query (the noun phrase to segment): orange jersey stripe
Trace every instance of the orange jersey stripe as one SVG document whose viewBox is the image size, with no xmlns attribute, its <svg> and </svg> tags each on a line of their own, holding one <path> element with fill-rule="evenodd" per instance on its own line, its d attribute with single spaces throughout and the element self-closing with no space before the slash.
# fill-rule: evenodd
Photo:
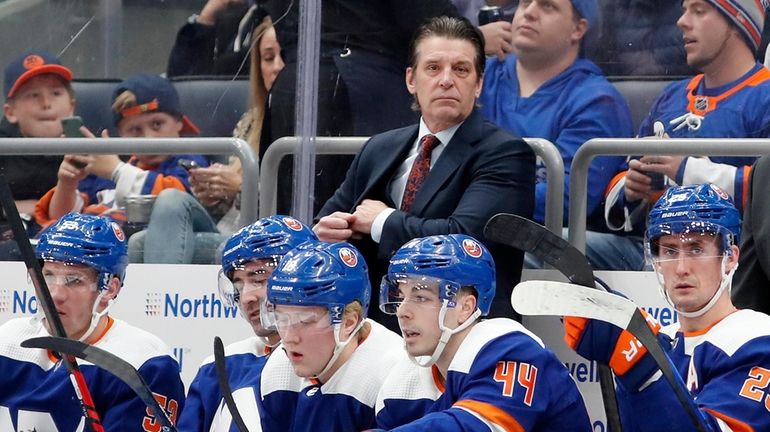
<svg viewBox="0 0 770 432">
<path fill-rule="evenodd" d="M 460 400 L 452 406 L 462 408 L 477 414 L 490 422 L 502 427 L 506 432 L 525 432 L 525 430 L 514 417 L 498 407 L 488 403 L 470 400 Z"/>
</svg>

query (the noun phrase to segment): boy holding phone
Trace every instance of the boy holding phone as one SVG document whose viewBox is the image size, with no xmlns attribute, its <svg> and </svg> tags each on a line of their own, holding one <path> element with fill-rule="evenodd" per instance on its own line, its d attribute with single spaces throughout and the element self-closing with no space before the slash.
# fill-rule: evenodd
<svg viewBox="0 0 770 432">
<path fill-rule="evenodd" d="M 126 196 L 135 194 L 156 195 L 166 189 L 175 189 L 184 193 L 189 192 L 190 188 L 187 171 L 177 163 L 182 159 L 191 160 L 202 166 L 209 165 L 202 155 L 135 155 L 126 163 L 122 162 L 117 155 L 91 155 L 71 154 L 66 156 L 59 167 L 57 185 L 42 197 L 35 208 L 36 221 L 44 226 L 70 212 L 79 212 L 95 214 L 107 214 L 119 221 L 125 221 L 125 217 L 120 208 L 124 206 Z M 114 92 L 112 109 L 116 127 L 122 137 L 149 138 L 175 138 L 184 135 L 197 135 L 199 130 L 181 111 L 178 95 L 171 82 L 160 76 L 140 74 L 131 77 L 120 83 Z M 79 131 L 89 137 L 95 136 L 87 129 L 82 126 Z M 108 137 L 107 131 L 102 131 L 102 137 Z M 66 120 L 74 123 L 78 120 Z"/>
<path fill-rule="evenodd" d="M 42 51 L 30 51 L 21 54 L 4 68 L 4 87 L 5 101 L 3 105 L 4 116 L 0 122 L 0 138 L 59 138 L 63 132 L 59 119 L 73 115 L 75 108 L 75 96 L 71 85 L 72 73 L 56 56 Z M 4 173 L 9 184 L 19 212 L 27 223 L 28 234 L 34 235 L 40 227 L 33 221 L 32 216 L 36 202 L 57 182 L 57 171 L 63 157 L 57 155 L 15 155 L 0 155 L 0 172 Z M 15 241 L 8 241 L 12 236 L 9 226 L 4 216 L 0 214 L 0 251 L 0 260 L 21 260 Z"/>
</svg>

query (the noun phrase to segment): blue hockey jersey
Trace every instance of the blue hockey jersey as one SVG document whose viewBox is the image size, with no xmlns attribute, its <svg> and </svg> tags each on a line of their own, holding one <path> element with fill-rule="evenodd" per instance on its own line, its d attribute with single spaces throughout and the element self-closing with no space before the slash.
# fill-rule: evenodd
<svg viewBox="0 0 770 432">
<path fill-rule="evenodd" d="M 372 327 L 370 334 L 326 383 L 300 378 L 294 374 L 290 361 L 281 349 L 270 356 L 263 371 L 260 384 L 262 395 L 261 404 L 262 430 L 268 432 L 306 432 L 314 431 L 357 432 L 375 427 L 374 409 L 378 392 L 388 372 L 399 359 L 406 358 L 402 340 L 399 336 L 372 320 L 366 320 Z"/>
<path fill-rule="evenodd" d="M 377 404 L 377 421 L 380 428 L 398 431 L 424 431 L 428 430 L 453 431 L 551 431 L 556 432 L 591 431 L 591 425 L 583 399 L 568 371 L 553 352 L 545 348 L 540 339 L 515 321 L 507 319 L 493 319 L 477 323 L 463 341 L 450 364 L 445 383 L 435 366 L 423 369 L 408 360 L 400 362 L 389 375 L 379 394 Z"/>
<path fill-rule="evenodd" d="M 84 418 L 66 368 L 46 350 L 21 348 L 20 343 L 29 338 L 49 335 L 38 317 L 10 320 L 0 327 L 0 431 L 79 432 L 84 430 Z M 110 318 L 108 329 L 93 345 L 116 355 L 129 363 L 137 369 L 171 419 L 175 421 L 184 403 L 184 388 L 179 373 L 179 366 L 166 345 L 153 335 L 119 320 Z M 77 360 L 94 401 L 96 410 L 106 431 L 112 432 L 129 431 L 159 432 L 160 422 L 148 413 L 148 409 L 130 387 L 109 372 L 87 362 Z"/>
<path fill-rule="evenodd" d="M 262 338 L 254 337 L 236 342 L 225 347 L 225 363 L 228 374 L 228 381 L 239 412 L 246 423 L 259 424 L 259 416 L 257 408 L 258 386 L 260 375 L 271 349 L 264 343 Z M 232 416 L 225 404 L 219 387 L 213 355 L 203 361 L 188 391 L 184 409 L 179 418 L 179 430 L 187 432 L 229 431 L 232 423 Z"/>
<path fill-rule="evenodd" d="M 515 69 L 516 65 L 516 55 L 508 55 L 502 62 L 494 58 L 487 59 L 483 90 L 479 98 L 482 113 L 485 118 L 522 137 L 537 137 L 547 139 L 557 147 L 563 159 L 565 172 L 564 203 L 564 222 L 568 217 L 571 163 L 579 147 L 591 138 L 622 137 L 633 137 L 633 124 L 628 106 L 622 95 L 608 82 L 596 65 L 586 59 L 578 59 L 567 69 L 555 77 L 547 81 L 531 95 L 527 97 L 520 96 L 519 84 Z M 613 177 L 622 169 L 624 157 L 602 157 L 594 160 L 589 167 L 588 184 L 587 214 L 590 215 L 601 208 L 605 190 Z M 547 183 L 545 166 L 538 160 L 534 221 L 543 223 Z M 597 220 L 602 220 L 599 211 Z"/>
<path fill-rule="evenodd" d="M 639 136 L 653 136 L 653 124 L 660 120 L 670 138 L 770 138 L 770 70 L 758 64 L 741 78 L 720 87 L 706 89 L 702 73 L 690 79 L 671 83 L 662 91 L 652 106 L 650 113 L 640 126 Z M 749 168 L 756 158 L 752 157 L 711 156 L 707 157 L 687 157 L 680 166 L 676 178 L 672 179 L 677 185 L 691 185 L 709 182 L 717 185 L 730 195 L 739 209 L 743 208 L 747 197 Z M 624 198 L 625 173 L 616 177 L 607 192 L 606 207 L 607 223 L 612 229 L 630 231 L 634 228 L 640 232 L 644 229 L 644 218 L 619 217 L 618 215 L 631 213 L 638 203 L 630 203 L 627 207 Z"/>
<path fill-rule="evenodd" d="M 770 331 L 770 316 L 750 310 L 740 310 L 729 315 L 709 328 L 695 333 L 685 333 L 680 330 L 678 323 L 665 327 L 661 331 L 673 338 L 673 348 L 668 354 L 711 429 L 715 431 L 770 431 Z M 618 385 L 618 397 L 624 431 L 686 431 L 695 430 L 665 379 L 656 377 L 653 382 L 639 392 L 629 393 Z"/>
</svg>

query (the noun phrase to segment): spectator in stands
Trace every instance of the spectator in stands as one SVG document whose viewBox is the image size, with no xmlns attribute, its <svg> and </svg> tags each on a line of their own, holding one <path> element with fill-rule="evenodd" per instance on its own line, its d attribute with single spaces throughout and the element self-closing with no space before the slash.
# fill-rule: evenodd
<svg viewBox="0 0 770 432">
<path fill-rule="evenodd" d="M 511 19 L 516 7 L 516 1 L 512 0 L 452 0 L 459 13 L 479 28 L 484 36 L 485 42 L 485 50 L 487 55 L 496 57 L 501 60 L 512 51 L 511 40 Z M 498 6 L 500 15 L 496 20 L 479 25 L 479 10 L 485 6 Z"/>
<path fill-rule="evenodd" d="M 156 200 L 147 230 L 132 235 L 129 241 L 129 257 L 132 262 L 161 263 L 183 263 L 210 264 L 215 262 L 219 247 L 238 226 L 240 211 L 240 195 L 242 180 L 241 164 L 238 158 L 232 156 L 228 164 L 215 163 L 208 167 L 190 169 L 190 182 L 194 196 L 171 190 L 162 192 Z M 269 16 L 253 33 L 259 38 L 252 48 L 250 80 L 251 96 L 251 109 L 244 114 L 235 129 L 234 135 L 248 142 L 256 154 L 260 154 L 260 140 L 266 108 L 269 104 L 268 93 L 277 75 L 283 66 L 280 50 Z"/>
<path fill-rule="evenodd" d="M 549 140 L 559 149 L 565 165 L 564 216 L 566 222 L 568 215 L 570 173 L 572 160 L 579 147 L 589 139 L 603 137 L 630 137 L 633 133 L 633 125 L 627 104 L 620 93 L 609 83 L 595 64 L 579 57 L 580 44 L 588 28 L 596 23 L 597 7 L 595 0 L 521 0 L 512 21 L 514 54 L 502 60 L 488 59 L 484 86 L 480 99 L 481 111 L 485 118 L 523 137 L 539 137 Z M 623 164 L 621 157 L 602 157 L 593 162 L 589 170 L 589 193 L 587 211 L 590 228 L 605 227 L 600 213 L 604 189 Z M 535 220 L 543 224 L 547 183 L 545 167 L 539 164 L 537 174 Z"/>
<path fill-rule="evenodd" d="M 682 29 L 688 65 L 702 73 L 692 78 L 672 83 L 656 98 L 649 115 L 640 126 L 639 136 L 652 136 L 657 122 L 658 133 L 671 138 L 765 138 L 770 136 L 770 71 L 755 61 L 754 53 L 760 42 L 765 12 L 761 4 L 752 0 L 685 0 L 682 4 L 682 14 L 677 24 Z M 661 193 L 658 187 L 653 188 L 650 172 L 666 176 L 667 183 L 685 186 L 709 182 L 717 185 L 731 196 L 739 209 L 745 206 L 745 180 L 755 158 L 739 157 L 713 157 L 648 155 L 628 161 L 628 170 L 618 175 L 609 188 L 605 211 L 607 224 L 611 229 L 624 232 L 625 236 L 589 234 L 586 239 L 589 256 L 596 268 L 624 270 L 642 270 L 644 262 L 641 234 L 649 208 Z"/>
<path fill-rule="evenodd" d="M 368 136 L 391 129 L 412 124 L 418 119 L 410 108 L 411 99 L 403 84 L 409 38 L 427 18 L 444 15 L 457 16 L 457 11 L 449 0 L 326 0 L 322 2 L 317 131 L 317 136 Z M 268 145 L 278 138 L 295 135 L 295 100 L 297 93 L 299 1 L 287 2 L 283 0 L 267 0 L 265 6 L 271 17 L 284 17 L 274 23 L 286 65 L 276 80 L 272 93 L 271 107 L 263 141 Z M 352 158 L 347 156 L 322 156 L 316 159 L 315 200 L 314 212 L 317 212 L 342 181 Z M 288 181 L 280 181 L 277 199 L 278 213 L 290 213 L 292 165 L 287 157 L 280 167 L 280 178 Z"/>
<path fill-rule="evenodd" d="M 681 2 L 668 0 L 599 0 L 601 20 L 596 27 L 595 35 L 586 39 L 586 56 L 598 64 L 607 75 L 636 76 L 684 76 L 692 74 L 692 69 L 687 65 L 685 52 L 682 42 L 682 30 L 676 25 L 681 12 Z"/>
<path fill-rule="evenodd" d="M 192 14 L 179 31 L 170 54 L 167 70 L 167 77 L 191 75 L 220 75 L 235 76 L 247 73 L 247 59 L 252 42 L 260 35 L 257 28 L 266 16 L 265 11 L 257 6 L 256 1 L 250 0 L 208 0 L 199 14 Z"/>
<path fill-rule="evenodd" d="M 433 19 L 419 29 L 410 46 L 410 65 L 406 71 L 406 84 L 422 116 L 419 124 L 386 132 L 372 137 L 356 157 L 343 183 L 317 216 L 319 220 L 314 229 L 321 240 L 334 242 L 351 240 L 362 250 L 370 267 L 370 275 L 375 288 L 387 270 L 388 260 L 397 249 L 413 238 L 438 234 L 463 233 L 483 239 L 483 226 L 492 215 L 503 212 L 530 217 L 533 209 L 534 179 L 534 156 L 530 147 L 520 139 L 483 120 L 475 105 L 482 88 L 484 68 L 484 41 L 480 31 L 463 18 L 438 17 Z M 519 280 L 522 254 L 498 248 L 492 250 L 501 270 L 498 274 L 498 294 L 490 309 L 493 316 L 513 316 L 509 299 L 513 284 Z M 369 313 L 396 329 L 397 324 L 373 306 Z"/>
<path fill-rule="evenodd" d="M 770 314 L 770 252 L 767 247 L 770 240 L 770 201 L 764 197 L 764 186 L 770 184 L 768 177 L 770 170 L 770 157 L 765 156 L 758 159 L 751 171 L 748 183 L 748 194 L 745 207 L 742 228 L 742 241 L 740 245 L 741 251 L 738 268 L 735 273 L 732 294 L 733 303 L 739 308 L 746 308 Z"/>
<path fill-rule="evenodd" d="M 134 194 L 157 194 L 166 189 L 174 189 L 186 192 L 190 189 L 187 171 L 177 163 L 181 159 L 193 160 L 200 165 L 207 165 L 207 161 L 201 155 L 135 155 L 126 164 L 116 155 L 94 155 L 70 154 L 65 156 L 59 168 L 57 185 L 45 194 L 38 202 L 35 209 L 36 220 L 41 226 L 46 226 L 67 213 L 78 212 L 110 216 L 119 221 L 126 220 L 121 210 L 125 205 L 126 196 Z M 176 90 L 168 80 L 160 76 L 137 74 L 120 83 L 113 92 L 113 115 L 116 127 L 122 137 L 170 138 L 198 134 L 198 129 L 181 111 Z M 81 126 L 81 131 L 87 136 L 94 136 L 87 128 Z M 109 137 L 106 129 L 101 136 Z"/>
<path fill-rule="evenodd" d="M 30 51 L 22 54 L 9 64 L 5 70 L 4 90 L 5 94 L 4 117 L 0 126 L 0 138 L 59 138 L 62 134 L 61 118 L 73 115 L 75 108 L 75 95 L 71 85 L 72 73 L 70 69 L 64 66 L 56 56 L 42 51 Z M 27 224 L 28 234 L 33 235 L 40 229 L 33 219 L 35 203 L 52 187 L 56 184 L 56 174 L 62 161 L 62 156 L 16 156 L 0 155 L 0 170 L 8 181 L 19 212 Z M 4 215 L 0 213 L 0 260 L 21 260 L 9 226 Z"/>
</svg>

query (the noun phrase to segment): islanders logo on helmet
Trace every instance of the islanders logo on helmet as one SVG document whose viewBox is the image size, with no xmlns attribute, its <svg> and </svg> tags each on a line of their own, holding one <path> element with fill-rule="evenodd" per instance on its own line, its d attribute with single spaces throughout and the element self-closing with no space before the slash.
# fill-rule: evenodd
<svg viewBox="0 0 770 432">
<path fill-rule="evenodd" d="M 474 258 L 480 258 L 483 252 L 481 245 L 475 240 L 471 238 L 467 238 L 462 241 L 462 247 L 465 252 L 470 256 Z"/>
<path fill-rule="evenodd" d="M 117 223 L 113 222 L 111 222 L 111 227 L 117 239 L 121 241 L 125 241 L 125 235 L 123 231 Z"/>
<path fill-rule="evenodd" d="M 295 231 L 301 231 L 303 228 L 303 224 L 301 223 L 297 220 L 291 217 L 286 216 L 282 218 L 282 220 L 288 228 L 289 228 Z"/>
<path fill-rule="evenodd" d="M 352 249 L 346 247 L 342 247 L 338 252 L 340 258 L 344 264 L 351 268 L 357 266 L 358 260 L 356 254 Z"/>
</svg>

